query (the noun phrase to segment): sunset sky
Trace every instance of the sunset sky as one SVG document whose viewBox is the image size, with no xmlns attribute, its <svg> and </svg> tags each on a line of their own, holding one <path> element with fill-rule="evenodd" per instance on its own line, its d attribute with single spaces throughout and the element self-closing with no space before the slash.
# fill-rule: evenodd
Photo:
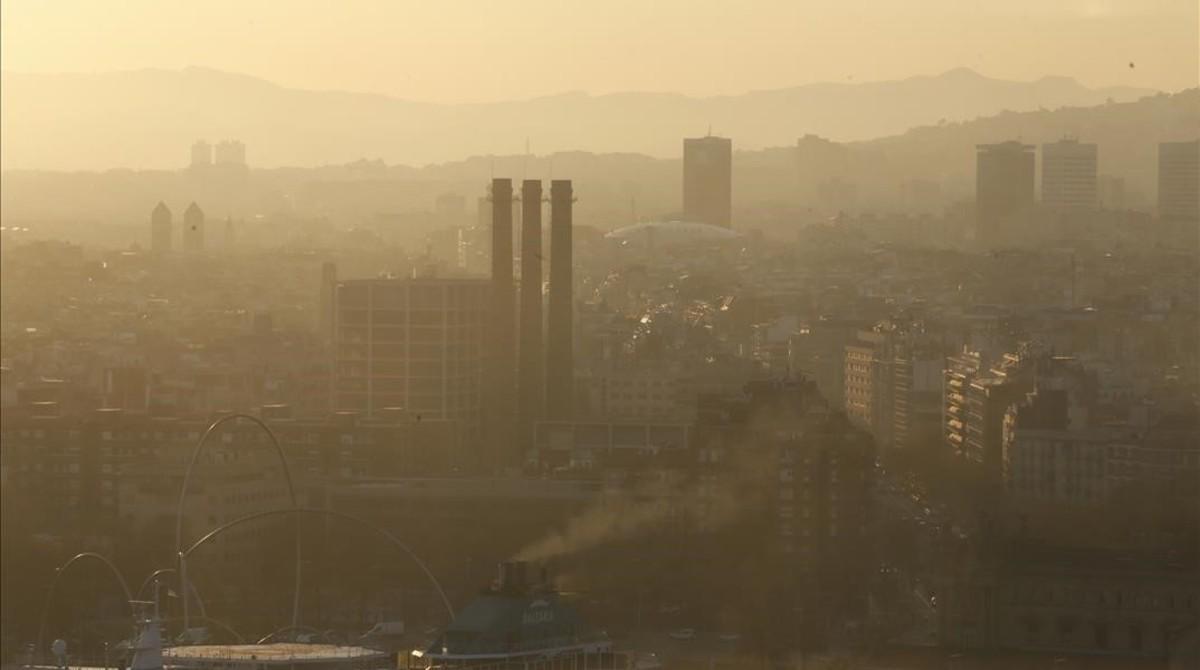
<svg viewBox="0 0 1200 670">
<path fill-rule="evenodd" d="M 1132 85 L 1173 91 L 1197 85 L 1200 23 L 1196 0 L 1004 0 L 841 0 L 835 3 L 788 0 L 719 3 L 690 0 L 571 2 L 552 0 L 481 2 L 212 0 L 199 2 L 57 0 L 5 0 L 2 5 L 2 57 L 5 70 L 32 72 L 72 72 L 203 66 L 258 76 L 289 87 L 372 92 L 431 102 L 494 101 L 564 92 L 669 91 L 704 96 L 825 81 L 863 81 L 901 78 L 964 66 L 994 77 L 1028 80 L 1047 75 L 1073 76 L 1089 86 Z"/>
</svg>

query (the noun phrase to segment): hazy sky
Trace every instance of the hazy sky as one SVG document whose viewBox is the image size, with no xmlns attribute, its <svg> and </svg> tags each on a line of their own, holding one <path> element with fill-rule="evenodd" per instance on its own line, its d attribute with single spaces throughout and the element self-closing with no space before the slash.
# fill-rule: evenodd
<svg viewBox="0 0 1200 670">
<path fill-rule="evenodd" d="M 1197 85 L 1200 44 L 1197 0 L 845 0 L 829 1 L 771 0 L 710 3 L 703 0 L 613 0 L 585 3 L 572 0 L 445 1 L 411 0 L 207 0 L 199 3 L 152 0 L 3 0 L 0 46 L 4 69 L 22 71 L 92 71 L 197 65 L 254 75 L 291 87 L 378 92 L 416 100 L 447 102 L 511 99 L 576 90 L 598 93 L 627 90 L 672 91 L 704 96 L 822 81 L 891 79 L 967 66 L 994 77 L 1029 80 L 1048 74 L 1074 76 L 1090 86 L 1121 84 L 1176 90 Z"/>
</svg>

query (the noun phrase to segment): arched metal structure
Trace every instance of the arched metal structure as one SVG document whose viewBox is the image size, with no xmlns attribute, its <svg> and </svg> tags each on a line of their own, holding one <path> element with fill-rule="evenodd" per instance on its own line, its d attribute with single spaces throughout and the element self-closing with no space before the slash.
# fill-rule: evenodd
<svg viewBox="0 0 1200 670">
<path fill-rule="evenodd" d="M 212 530 L 179 554 L 185 559 L 189 554 L 214 537 L 235 526 L 258 519 L 270 516 L 296 513 L 297 519 L 301 513 L 324 515 L 345 519 L 359 524 L 377 533 L 411 558 L 429 579 L 442 601 L 450 618 L 454 618 L 454 610 L 440 583 L 421 559 L 405 544 L 398 538 L 386 530 L 357 516 L 334 510 L 311 508 L 294 507 L 289 509 L 279 509 L 253 513 L 225 523 Z M 298 626 L 293 623 L 293 628 Z"/>
<path fill-rule="evenodd" d="M 298 508 L 294 484 L 286 456 L 276 437 L 267 424 L 258 418 L 247 414 L 236 413 L 223 416 L 212 423 L 198 441 L 193 451 L 187 468 L 185 472 L 176 513 L 176 551 L 182 596 L 184 628 L 188 629 L 189 617 L 189 590 L 181 585 L 188 583 L 186 557 L 188 552 L 183 551 L 182 531 L 184 506 L 193 469 L 198 461 L 202 449 L 216 429 L 227 422 L 245 419 L 261 427 L 268 436 L 278 456 L 286 481 L 291 505 L 293 509 Z M 293 601 L 292 626 L 298 625 L 301 587 L 301 523 L 298 514 L 296 520 L 296 542 L 295 587 Z"/>
<path fill-rule="evenodd" d="M 176 569 L 172 568 L 162 568 L 155 571 L 144 580 L 134 595 L 134 600 L 141 600 L 142 594 L 146 588 L 152 581 L 156 581 L 159 576 L 166 574 L 178 574 Z M 193 582 L 189 580 L 187 586 L 189 590 L 199 604 L 201 616 L 207 618 L 207 613 L 205 604 Z"/>
<path fill-rule="evenodd" d="M 81 560 L 90 559 L 98 561 L 105 565 L 116 579 L 122 589 L 126 604 L 131 607 L 130 603 L 133 599 L 129 586 L 120 572 L 110 560 L 103 555 L 93 552 L 82 552 L 69 559 L 61 566 L 57 568 L 44 604 L 41 617 L 37 641 L 37 653 L 42 653 L 46 626 L 51 605 L 61 576 L 73 565 Z"/>
<path fill-rule="evenodd" d="M 245 638 L 237 631 L 228 624 L 218 619 L 204 615 L 199 615 L 198 618 L 207 623 L 213 623 L 229 633 L 236 639 L 239 644 L 245 643 Z M 165 621 L 170 621 L 173 619 L 163 620 Z"/>
</svg>

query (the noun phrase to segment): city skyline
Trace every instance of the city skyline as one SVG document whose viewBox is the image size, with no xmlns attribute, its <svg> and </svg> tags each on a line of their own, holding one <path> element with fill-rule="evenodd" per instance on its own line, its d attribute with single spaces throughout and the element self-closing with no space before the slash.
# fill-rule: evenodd
<svg viewBox="0 0 1200 670">
<path fill-rule="evenodd" d="M 764 670 L 955 670 L 1200 667 L 1200 96 L 1196 0 L 747 2 L 475 2 L 215 0 L 200 4 L 13 1 L 1 5 L 0 198 L 0 669 L 211 670 Z"/>
</svg>

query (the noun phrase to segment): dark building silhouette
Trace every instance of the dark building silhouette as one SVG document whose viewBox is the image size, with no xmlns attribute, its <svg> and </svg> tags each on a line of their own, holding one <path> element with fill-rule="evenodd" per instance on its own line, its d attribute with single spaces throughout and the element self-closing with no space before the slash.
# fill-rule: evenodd
<svg viewBox="0 0 1200 670">
<path fill-rule="evenodd" d="M 572 418 L 574 400 L 572 262 L 572 213 L 573 193 L 571 180 L 553 180 L 551 184 L 551 248 L 547 343 L 547 381 L 546 385 L 547 417 L 552 420 L 564 420 Z"/>
<path fill-rule="evenodd" d="M 513 213 L 512 180 L 504 178 L 492 179 L 491 193 L 492 203 L 492 313 L 490 338 L 490 351 L 487 435 L 497 451 L 495 460 L 497 467 L 512 465 L 515 459 L 512 453 L 515 385 L 516 329 L 514 307 L 512 225 Z"/>
<path fill-rule="evenodd" d="M 1014 229 L 1024 223 L 1020 220 L 1031 212 L 1034 202 L 1035 165 L 1034 146 L 1013 141 L 1003 143 L 977 145 L 976 213 L 977 241 L 986 244 L 1003 241 L 1011 237 Z"/>
<path fill-rule="evenodd" d="M 157 254 L 164 254 L 170 251 L 172 235 L 172 212 L 161 200 L 155 207 L 151 214 L 151 250 Z"/>
<path fill-rule="evenodd" d="M 185 251 L 194 252 L 203 251 L 205 244 L 205 215 L 195 202 L 192 202 L 185 211 L 183 218 L 184 228 L 182 238 L 182 247 Z"/>
<path fill-rule="evenodd" d="M 1189 142 L 1165 142 L 1159 144 L 1158 167 L 1158 208 L 1160 218 L 1170 221 L 1194 221 L 1200 219 L 1200 140 L 1193 140 Z"/>
<path fill-rule="evenodd" d="M 684 140 L 683 177 L 683 212 L 685 220 L 727 227 L 731 227 L 731 167 L 732 141 L 727 138 L 707 136 L 700 138 L 688 138 Z"/>
<path fill-rule="evenodd" d="M 1098 156 L 1097 144 L 1081 143 L 1074 139 L 1063 139 L 1058 142 L 1042 144 L 1042 203 L 1048 207 L 1062 211 L 1074 211 L 1096 209 L 1098 202 L 1097 180 Z"/>
<path fill-rule="evenodd" d="M 545 386 L 543 328 L 542 210 L 542 183 L 538 180 L 524 180 L 522 188 L 520 315 L 519 364 L 519 399 L 518 416 L 520 444 L 526 447 L 531 444 L 534 424 L 542 415 L 545 406 L 544 392 Z"/>
</svg>

